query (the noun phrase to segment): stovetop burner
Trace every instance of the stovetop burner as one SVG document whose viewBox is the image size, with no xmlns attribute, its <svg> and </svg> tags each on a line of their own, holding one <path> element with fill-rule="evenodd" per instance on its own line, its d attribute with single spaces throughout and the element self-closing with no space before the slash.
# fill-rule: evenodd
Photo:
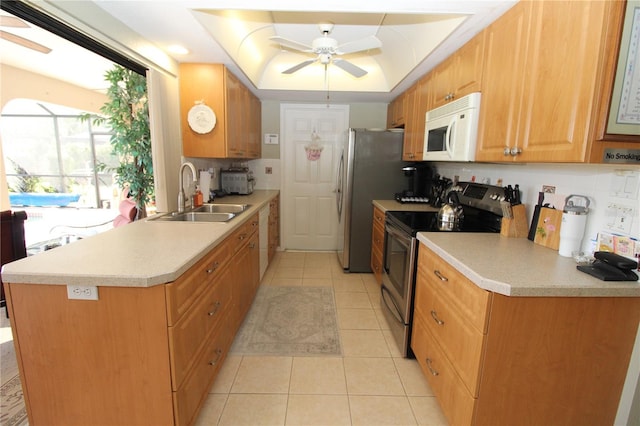
<svg viewBox="0 0 640 426">
<path fill-rule="evenodd" d="M 489 185 L 467 182 L 461 182 L 451 190 L 457 191 L 464 213 L 464 219 L 460 230 L 454 232 L 477 232 L 496 233 L 500 232 L 502 218 L 499 195 L 504 194 L 502 188 Z M 410 211 L 387 211 L 387 220 L 399 227 L 405 232 L 414 236 L 419 232 L 441 232 L 438 227 L 438 213 L 433 211 L 424 211 L 420 212 Z"/>
</svg>

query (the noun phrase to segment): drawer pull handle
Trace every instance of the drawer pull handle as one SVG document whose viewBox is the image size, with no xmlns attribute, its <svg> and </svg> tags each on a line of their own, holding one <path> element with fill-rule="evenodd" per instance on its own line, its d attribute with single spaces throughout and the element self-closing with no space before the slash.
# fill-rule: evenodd
<svg viewBox="0 0 640 426">
<path fill-rule="evenodd" d="M 213 310 L 208 312 L 208 316 L 212 316 L 216 314 L 219 309 L 220 305 L 221 307 L 221 302 L 219 301 L 217 301 L 214 306 L 214 308 Z"/>
<path fill-rule="evenodd" d="M 434 270 L 434 273 L 441 281 L 448 282 L 448 278 L 443 275 L 442 274 L 439 270 Z"/>
<path fill-rule="evenodd" d="M 432 366 L 432 361 L 430 358 L 426 358 L 426 363 L 427 367 L 432 375 L 434 376 L 438 376 L 439 374 L 439 372 L 433 369 Z"/>
<path fill-rule="evenodd" d="M 219 261 L 218 263 L 217 261 L 212 264 L 212 267 L 206 270 L 207 274 L 210 274 L 214 272 L 219 266 Z"/>
<path fill-rule="evenodd" d="M 216 349 L 216 355 L 217 355 L 215 359 L 211 361 L 209 361 L 209 365 L 214 366 L 218 363 L 222 355 L 222 349 Z"/>
<path fill-rule="evenodd" d="M 254 249 L 255 247 L 255 243 L 250 243 L 249 246 L 250 249 Z"/>
<path fill-rule="evenodd" d="M 445 322 L 438 318 L 437 313 L 435 310 L 431 310 L 431 315 L 434 320 L 438 325 L 443 326 Z"/>
<path fill-rule="evenodd" d="M 242 234 L 240 235 L 239 235 L 238 239 L 242 241 L 243 240 L 246 238 L 246 234 Z"/>
</svg>

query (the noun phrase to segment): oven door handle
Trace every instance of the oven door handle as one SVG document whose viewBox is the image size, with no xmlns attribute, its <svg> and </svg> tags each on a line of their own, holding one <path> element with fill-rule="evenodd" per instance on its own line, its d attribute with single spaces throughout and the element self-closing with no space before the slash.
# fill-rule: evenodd
<svg viewBox="0 0 640 426">
<path fill-rule="evenodd" d="M 381 297 L 387 308 L 393 315 L 394 317 L 399 323 L 404 325 L 404 321 L 401 314 L 400 310 L 388 289 L 383 284 L 381 287 Z M 392 306 L 389 305 L 385 296 L 385 292 L 388 294 L 391 301 Z"/>
<path fill-rule="evenodd" d="M 385 231 L 390 235 L 395 238 L 400 242 L 407 248 L 408 248 L 411 240 L 411 236 L 401 231 L 400 231 L 394 226 L 387 223 L 385 227 Z"/>
</svg>

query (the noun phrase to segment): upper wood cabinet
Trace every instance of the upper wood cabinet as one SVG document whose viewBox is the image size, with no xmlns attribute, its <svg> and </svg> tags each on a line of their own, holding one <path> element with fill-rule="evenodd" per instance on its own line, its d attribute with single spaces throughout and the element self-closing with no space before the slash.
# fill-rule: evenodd
<svg viewBox="0 0 640 426">
<path fill-rule="evenodd" d="M 402 93 L 391 102 L 388 107 L 387 120 L 387 128 L 393 128 L 404 127 L 405 123 L 405 93 Z"/>
<path fill-rule="evenodd" d="M 582 162 L 590 160 L 590 150 L 594 135 L 598 101 L 602 94 L 604 67 L 611 50 L 616 50 L 607 34 L 611 33 L 614 23 L 610 17 L 615 9 L 622 7 L 624 2 L 583 2 L 560 1 L 556 2 L 520 2 L 485 30 L 487 38 L 482 88 L 482 101 L 476 161 L 539 162 Z"/>
<path fill-rule="evenodd" d="M 433 103 L 432 108 L 440 106 L 446 103 L 471 93 L 480 91 L 482 80 L 484 47 L 485 33 L 481 32 L 434 69 L 432 73 L 431 89 L 433 98 Z"/>
<path fill-rule="evenodd" d="M 403 161 L 417 161 L 422 160 L 422 155 L 418 158 L 416 151 L 416 138 L 417 140 L 416 128 L 415 111 L 417 107 L 417 85 L 414 85 L 403 94 L 405 107 L 405 117 L 403 141 Z"/>
<path fill-rule="evenodd" d="M 179 77 L 180 103 L 183 149 L 183 155 L 187 157 L 220 158 L 259 158 L 261 154 L 261 109 L 260 102 L 223 64 L 200 64 L 186 63 L 180 65 Z M 190 127 L 187 119 L 189 111 L 199 101 L 210 107 L 216 115 L 216 125 L 210 132 L 202 134 L 196 132 Z"/>
</svg>

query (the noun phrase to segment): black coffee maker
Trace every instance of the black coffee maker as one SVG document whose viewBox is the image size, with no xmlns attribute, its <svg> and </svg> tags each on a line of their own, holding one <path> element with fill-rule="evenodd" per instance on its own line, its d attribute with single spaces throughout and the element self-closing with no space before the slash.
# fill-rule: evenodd
<svg viewBox="0 0 640 426">
<path fill-rule="evenodd" d="M 396 193 L 395 199 L 402 203 L 429 203 L 429 198 L 431 194 L 431 188 L 434 175 L 434 168 L 428 163 L 410 163 L 401 168 L 407 180 L 407 188 L 400 193 Z"/>
</svg>

